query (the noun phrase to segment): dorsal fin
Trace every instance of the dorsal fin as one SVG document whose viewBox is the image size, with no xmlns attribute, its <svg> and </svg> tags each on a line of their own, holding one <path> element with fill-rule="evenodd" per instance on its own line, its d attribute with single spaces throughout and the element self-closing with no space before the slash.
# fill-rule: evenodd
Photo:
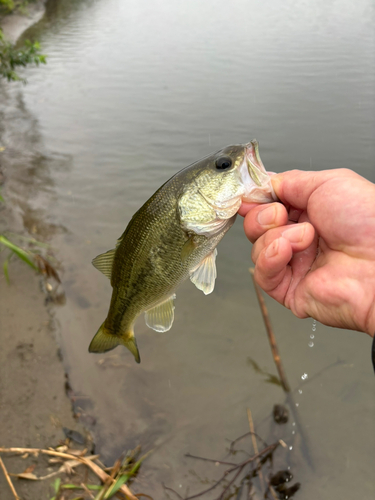
<svg viewBox="0 0 375 500">
<path fill-rule="evenodd" d="M 110 279 L 111 279 L 113 262 L 116 249 L 112 249 L 100 255 L 93 259 L 92 263 L 96 269 L 97 269 Z"/>
<path fill-rule="evenodd" d="M 116 243 L 116 245 L 114 250 L 118 250 L 117 249 L 120 245 L 124 237 L 125 233 L 125 231 L 118 239 Z"/>
<path fill-rule="evenodd" d="M 92 263 L 96 269 L 97 269 L 101 272 L 111 280 L 112 271 L 114 256 L 117 249 L 120 245 L 124 237 L 126 230 L 124 232 L 117 241 L 115 248 L 108 251 L 104 253 L 99 255 L 93 259 Z"/>
</svg>

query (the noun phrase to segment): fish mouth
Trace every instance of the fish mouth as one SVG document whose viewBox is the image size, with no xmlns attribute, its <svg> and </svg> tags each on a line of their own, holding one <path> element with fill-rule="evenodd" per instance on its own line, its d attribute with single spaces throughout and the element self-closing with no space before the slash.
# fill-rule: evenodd
<svg viewBox="0 0 375 500">
<path fill-rule="evenodd" d="M 255 139 L 245 145 L 245 156 L 242 171 L 242 175 L 246 191 L 242 199 L 246 202 L 258 202 L 262 203 L 271 202 L 277 200 L 277 197 L 274 191 L 269 177 L 264 166 L 259 153 L 259 146 L 258 141 Z"/>
</svg>

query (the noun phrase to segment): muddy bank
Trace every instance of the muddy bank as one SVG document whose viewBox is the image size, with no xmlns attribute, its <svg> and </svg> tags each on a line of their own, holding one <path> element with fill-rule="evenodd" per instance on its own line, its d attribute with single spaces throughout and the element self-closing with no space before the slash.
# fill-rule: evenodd
<svg viewBox="0 0 375 500">
<path fill-rule="evenodd" d="M 40 278 L 22 262 L 14 260 L 11 266 L 11 285 L 7 285 L 2 274 L 0 281 L 0 327 L 2 346 L 0 353 L 0 445 L 6 447 L 29 447 L 46 448 L 57 445 L 59 441 L 65 438 L 62 427 L 79 429 L 73 417 L 70 402 L 64 391 L 65 376 L 56 341 L 56 326 L 51 315 L 44 305 L 44 297 L 40 287 Z M 31 482 L 15 480 L 16 492 L 24 499 L 47 498 L 52 480 L 43 482 Z M 20 473 L 33 462 L 38 464 L 34 472 L 39 475 L 44 475 L 49 472 L 47 460 L 43 458 L 23 460 L 2 455 L 3 460 L 9 472 Z M 13 500 L 13 496 L 2 473 L 0 473 L 0 495 L 2 500 Z"/>
<path fill-rule="evenodd" d="M 43 16 L 45 12 L 45 6 L 48 0 L 40 0 L 28 5 L 24 14 L 22 14 L 17 12 L 4 17 L 0 21 L 1 28 L 7 40 L 13 43 L 15 43 L 25 30 L 26 30 L 31 26 L 39 21 Z"/>
<path fill-rule="evenodd" d="M 73 417 L 71 403 L 65 392 L 65 371 L 59 355 L 58 339 L 59 331 L 54 319 L 53 305 L 46 305 L 46 296 L 42 289 L 42 278 L 16 257 L 9 264 L 10 285 L 5 280 L 2 265 L 8 254 L 8 249 L 0 252 L 0 336 L 1 340 L 0 359 L 0 447 L 30 447 L 45 448 L 56 445 L 65 438 L 62 427 L 84 432 Z M 49 156 L 43 149 L 36 122 L 23 106 L 21 87 L 0 83 L 0 187 L 5 203 L 0 203 L 0 234 L 16 233 L 45 242 L 57 231 L 63 230 L 56 221 L 47 220 L 48 207 L 53 200 L 50 190 L 49 167 Z M 16 490 L 23 500 L 48 497 L 52 481 L 30 482 L 14 479 Z M 30 457 L 26 460 L 3 455 L 3 460 L 9 472 L 20 473 L 33 462 L 38 463 L 34 473 L 44 475 L 50 471 L 47 460 L 41 457 L 37 459 Z M 0 500 L 10 500 L 14 498 L 0 470 Z"/>
</svg>

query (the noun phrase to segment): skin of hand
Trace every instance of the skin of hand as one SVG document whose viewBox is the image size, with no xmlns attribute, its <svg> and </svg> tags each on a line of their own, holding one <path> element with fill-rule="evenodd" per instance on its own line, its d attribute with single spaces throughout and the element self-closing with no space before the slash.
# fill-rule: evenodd
<svg viewBox="0 0 375 500">
<path fill-rule="evenodd" d="M 273 175 L 271 179 L 275 192 L 281 202 L 266 205 L 242 204 L 239 213 L 244 216 L 244 229 L 249 240 L 253 243 L 252 258 L 255 265 L 255 280 L 265 292 L 289 309 L 299 318 L 311 317 L 326 325 L 365 332 L 371 336 L 375 335 L 375 185 L 352 171 L 345 168 L 327 171 L 313 172 L 295 170 Z"/>
</svg>

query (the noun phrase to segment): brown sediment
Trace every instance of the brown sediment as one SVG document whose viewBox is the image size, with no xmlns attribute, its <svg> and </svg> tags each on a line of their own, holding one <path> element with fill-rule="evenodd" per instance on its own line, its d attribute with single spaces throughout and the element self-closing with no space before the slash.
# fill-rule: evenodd
<svg viewBox="0 0 375 500">
<path fill-rule="evenodd" d="M 79 424 L 74 420 L 71 408 L 71 404 L 64 391 L 65 372 L 59 356 L 52 319 L 44 303 L 44 297 L 40 289 L 40 277 L 22 262 L 15 259 L 10 265 L 11 285 L 7 284 L 1 271 L 0 276 L 0 329 L 2 345 L 0 351 L 0 445 L 6 447 L 20 446 L 25 447 L 31 446 L 43 448 L 57 445 L 64 437 L 62 427 L 81 430 Z M 25 481 L 15 481 L 15 487 L 18 494 L 23 500 L 38 498 L 46 498 L 50 491 L 48 482 L 36 482 L 31 485 Z M 2 473 L 0 476 L 1 500 L 15 500 Z M 14 457 L 2 457 L 9 472 L 20 472 L 20 468 Z M 47 462 L 40 461 L 41 475 L 46 473 Z"/>
</svg>

